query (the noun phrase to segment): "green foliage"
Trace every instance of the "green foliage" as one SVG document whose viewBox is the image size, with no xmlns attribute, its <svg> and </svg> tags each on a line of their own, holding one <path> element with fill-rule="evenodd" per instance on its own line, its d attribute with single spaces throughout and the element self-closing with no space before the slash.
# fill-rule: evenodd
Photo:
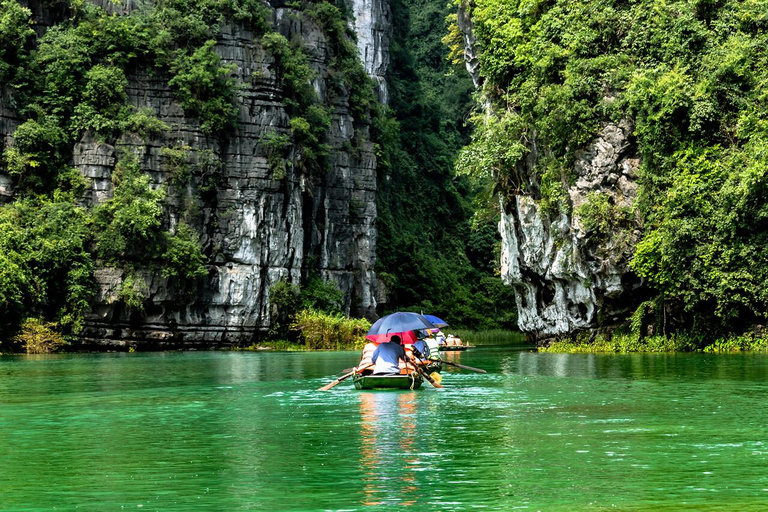
<svg viewBox="0 0 768 512">
<path fill-rule="evenodd" d="M 182 53 L 177 54 L 171 64 L 171 70 L 174 74 L 168 84 L 176 88 L 178 96 L 184 108 L 197 116 L 201 122 L 201 128 L 204 133 L 216 133 L 234 125 L 236 119 L 237 109 L 234 103 L 237 81 L 229 76 L 237 69 L 235 64 L 222 66 L 219 57 L 213 50 L 216 40 L 209 40 L 189 55 Z"/>
<path fill-rule="evenodd" d="M 603 239 L 612 237 L 616 243 L 622 243 L 624 249 L 629 248 L 628 234 L 634 227 L 634 215 L 632 209 L 615 204 L 612 197 L 608 194 L 597 192 L 591 192 L 584 203 L 578 206 L 574 212 L 576 218 L 580 221 L 583 228 L 592 236 Z"/>
<path fill-rule="evenodd" d="M 294 327 L 300 334 L 306 348 L 313 350 L 348 350 L 361 349 L 365 343 L 365 335 L 371 326 L 370 322 L 364 319 L 350 319 L 338 314 L 333 314 L 304 309 L 296 315 Z"/>
<path fill-rule="evenodd" d="M 424 0 L 416 3 L 397 1 L 392 5 L 394 33 L 391 60 L 399 64 L 390 68 L 389 89 L 391 110 L 380 109 L 374 118 L 372 127 L 380 169 L 377 202 L 377 273 L 385 282 L 390 301 L 386 310 L 420 310 L 450 319 L 453 327 L 461 326 L 480 329 L 514 328 L 516 320 L 513 290 L 503 285 L 495 274 L 498 260 L 498 210 L 473 217 L 473 199 L 486 192 L 480 187 L 475 188 L 464 174 L 456 175 L 452 166 L 462 146 L 468 142 L 468 130 L 463 123 L 470 110 L 472 83 L 466 74 L 451 74 L 450 64 L 446 62 L 440 36 L 448 9 L 444 1 Z M 462 153 L 462 158 L 479 161 L 485 156 Z M 515 151 L 505 139 L 504 150 Z M 515 122 L 512 116 L 504 122 Z"/>
<path fill-rule="evenodd" d="M 305 310 L 309 310 L 330 315 L 340 314 L 343 306 L 344 296 L 334 282 L 330 281 L 325 281 L 318 276 L 311 277 L 303 288 L 300 293 L 301 307 Z"/>
<path fill-rule="evenodd" d="M 89 216 L 83 208 L 74 205 L 68 198 L 59 197 L 53 201 L 37 201 L 24 200 L 0 207 L 0 316 L 5 319 L 0 329 L 0 338 L 14 331 L 22 318 L 35 314 L 56 322 L 63 329 L 78 331 L 82 328 L 82 319 L 93 293 L 92 278 L 92 259 L 88 251 L 90 237 Z"/>
<path fill-rule="evenodd" d="M 111 114 L 120 112 L 125 102 L 125 70 L 140 58 L 146 58 L 150 52 L 149 44 L 152 27 L 140 22 L 140 16 L 113 16 L 89 3 L 70 22 L 50 27 L 41 39 L 26 68 L 22 70 L 18 84 L 20 101 L 26 111 L 31 112 L 36 111 L 55 116 L 67 133 L 77 139 L 90 111 L 100 116 L 96 124 L 100 125 L 116 120 L 108 119 Z"/>
<path fill-rule="evenodd" d="M 523 177 L 518 174 L 517 164 L 527 152 L 524 139 L 520 134 L 523 124 L 523 119 L 513 111 L 507 111 L 502 114 L 489 118 L 485 123 L 478 117 L 472 118 L 476 125 L 476 129 L 472 137 L 472 143 L 461 149 L 456 165 L 458 172 L 483 177 L 493 177 L 500 181 L 502 186 L 507 190 L 519 193 L 523 190 L 524 184 Z"/>
<path fill-rule="evenodd" d="M 768 78 L 764 2 L 721 1 L 717 2 L 657 1 L 585 1 L 476 0 L 470 8 L 480 51 L 482 113 L 476 116 L 472 143 L 461 155 L 458 168 L 476 175 L 491 172 L 504 194 L 532 194 L 546 209 L 555 210 L 567 199 L 559 188 L 568 183 L 568 176 L 552 167 L 553 160 L 561 170 L 572 168 L 576 151 L 592 140 L 607 121 L 634 120 L 634 142 L 641 157 L 639 209 L 646 229 L 632 262 L 634 270 L 654 287 L 652 301 L 669 314 L 670 328 L 729 332 L 745 322 L 763 322 L 768 314 L 766 238 L 768 230 L 765 207 L 768 196 L 765 180 L 768 105 L 764 86 Z M 593 196 L 575 212 L 591 236 L 598 240 L 621 224 L 630 224 L 630 213 L 617 208 L 602 197 Z M 533 166 L 521 174 L 521 165 Z M 447 39 L 459 43 L 455 33 Z"/>
<path fill-rule="evenodd" d="M 266 28 L 266 7 L 255 0 L 199 1 L 169 0 L 155 5 L 147 5 L 127 16 L 109 15 L 104 10 L 89 3 L 77 8 L 69 22 L 51 27 L 42 38 L 27 67 L 21 68 L 15 85 L 24 109 L 55 116 L 68 133 L 77 138 L 81 130 L 92 129 L 108 138 L 123 129 L 136 130 L 138 118 L 128 119 L 130 112 L 126 104 L 126 73 L 134 70 L 137 64 L 150 69 L 156 67 L 171 74 L 169 83 L 177 92 L 178 99 L 187 112 L 198 117 L 204 133 L 217 133 L 234 125 L 237 109 L 235 104 L 238 81 L 231 77 L 233 66 L 223 66 L 213 49 L 220 25 L 227 16 L 260 32 Z M 163 127 L 155 123 L 151 131 Z"/>
<path fill-rule="evenodd" d="M 52 187 L 56 182 L 57 174 L 65 169 L 66 147 L 67 138 L 65 132 L 60 127 L 56 118 L 48 116 L 40 120 L 29 119 L 17 127 L 13 135 L 14 139 L 13 144 L 4 151 L 4 159 L 9 173 L 18 180 L 18 186 L 22 192 L 33 193 L 50 192 Z"/>
<path fill-rule="evenodd" d="M 126 123 L 128 115 L 128 108 L 124 105 L 127 100 L 125 89 L 128 84 L 124 71 L 118 67 L 98 64 L 85 73 L 85 86 L 80 103 L 74 108 L 73 128 L 78 132 L 90 129 L 97 133 L 111 135 L 117 133 Z"/>
<path fill-rule="evenodd" d="M 272 13 L 265 3 L 259 0 L 225 0 L 223 3 L 232 19 L 241 23 L 257 33 L 263 33 L 268 31 L 268 20 Z"/>
<path fill-rule="evenodd" d="M 282 88 L 285 93 L 287 106 L 299 109 L 305 108 L 316 100 L 316 94 L 311 84 L 314 73 L 309 66 L 308 58 L 299 41 L 291 43 L 281 34 L 272 32 L 264 35 L 261 41 L 262 46 L 270 53 L 275 60 L 276 72 Z"/>
<path fill-rule="evenodd" d="M 288 162 L 287 157 L 287 152 L 291 145 L 289 136 L 275 132 L 270 132 L 264 137 L 263 142 L 266 147 L 267 158 L 270 170 L 273 174 L 273 179 L 280 180 L 286 176 Z"/>
<path fill-rule="evenodd" d="M 557 340 L 544 347 L 539 348 L 539 352 L 562 353 L 639 353 L 699 352 L 712 353 L 741 352 L 768 352 L 768 337 L 750 334 L 717 338 L 710 341 L 706 337 L 683 334 L 677 334 L 666 336 L 661 335 L 646 337 L 640 337 L 633 334 L 621 333 L 608 336 L 600 334 L 593 338 L 586 333 L 571 340 Z"/>
<path fill-rule="evenodd" d="M 134 155 L 124 154 L 117 164 L 113 173 L 114 191 L 113 197 L 99 206 L 95 213 L 97 231 L 96 240 L 99 257 L 113 262 L 139 252 L 152 255 L 159 252 L 161 218 L 163 211 L 161 206 L 167 192 L 162 188 L 152 189 L 150 176 L 141 173 L 138 160 Z"/>
<path fill-rule="evenodd" d="M 14 146 L 5 150 L 4 159 L 11 170 L 19 176 L 20 188 L 24 192 L 51 193 L 58 173 L 66 171 L 72 145 L 88 130 L 111 142 L 124 131 L 134 132 L 144 138 L 169 130 L 148 108 L 133 113 L 127 103 L 127 75 L 139 68 L 154 70 L 170 75 L 169 83 L 177 92 L 178 99 L 188 113 L 199 117 L 202 130 L 207 133 L 217 133 L 235 125 L 237 81 L 230 76 L 234 68 L 222 65 L 213 47 L 219 24 L 228 16 L 256 27 L 265 7 L 251 0 L 205 1 L 170 0 L 156 5 L 148 5 L 125 16 L 111 15 L 91 3 L 73 4 L 71 18 L 66 22 L 50 27 L 40 39 L 38 46 L 22 59 L 14 59 L 13 81 L 14 102 L 28 119 L 19 127 Z M 0 51 L 9 55 L 23 43 L 26 11 L 12 1 L 5 0 L 1 22 L 8 31 L 0 34 Z"/>
<path fill-rule="evenodd" d="M 376 102 L 371 81 L 359 59 L 357 47 L 354 43 L 355 34 L 349 27 L 347 18 L 349 14 L 330 2 L 309 2 L 304 0 L 302 7 L 303 11 L 312 19 L 321 26 L 332 47 L 332 59 L 329 66 L 329 74 L 332 81 L 336 82 L 339 95 L 347 95 L 351 114 L 358 121 L 370 121 L 371 109 L 375 107 Z"/>
<path fill-rule="evenodd" d="M 679 302 L 692 320 L 688 327 L 706 330 L 711 328 L 726 329 L 747 320 L 764 318 L 768 309 L 768 293 L 764 285 L 768 280 L 768 248 L 768 209 L 765 202 L 768 197 L 768 143 L 755 140 L 741 147 L 727 150 L 691 148 L 676 155 L 678 172 L 675 181 L 656 202 L 652 224 L 638 246 L 632 264 L 637 273 L 651 282 L 668 301 Z"/>
<path fill-rule="evenodd" d="M 448 24 L 448 32 L 441 40 L 449 49 L 448 59 L 450 63 L 458 67 L 463 67 L 465 64 L 465 38 L 458 24 L 458 17 L 456 13 L 450 13 L 445 17 Z"/>
<path fill-rule="evenodd" d="M 297 338 L 297 334 L 293 328 L 295 316 L 299 312 L 301 303 L 300 292 L 300 288 L 296 285 L 289 283 L 286 279 L 282 279 L 270 287 L 269 293 L 270 317 L 270 329 L 268 337 L 274 340 L 288 340 L 295 341 Z"/>
<path fill-rule="evenodd" d="M 148 108 L 142 108 L 137 111 L 129 114 L 125 122 L 124 129 L 130 133 L 134 133 L 146 140 L 148 137 L 155 136 L 170 130 L 170 125 L 157 118 L 153 110 Z"/>
<path fill-rule="evenodd" d="M 0 0 L 0 90 L 5 85 L 11 76 L 14 67 L 18 64 L 27 40 L 34 35 L 30 20 L 31 13 L 30 9 L 21 6 L 17 0 Z"/>
<path fill-rule="evenodd" d="M 184 280 L 190 280 L 205 276 L 207 272 L 204 265 L 206 260 L 201 251 L 198 233 L 185 222 L 179 222 L 173 235 L 165 233 L 165 241 L 166 249 L 163 255 L 163 265 L 162 276 L 167 277 Z"/>
<path fill-rule="evenodd" d="M 174 184 L 179 185 L 185 182 L 191 174 L 192 170 L 192 166 L 190 160 L 190 154 L 192 150 L 191 146 L 183 145 L 184 146 L 168 147 L 161 148 L 160 154 L 164 157 L 164 161 L 162 165 L 163 170 L 169 173 Z"/>
<path fill-rule="evenodd" d="M 740 336 L 730 338 L 720 339 L 714 343 L 705 347 L 703 352 L 712 353 L 754 352 L 759 352 L 764 353 L 768 352 L 768 337 Z"/>
<path fill-rule="evenodd" d="M 642 338 L 631 334 L 621 334 L 615 333 L 610 336 L 599 334 L 593 338 L 586 332 L 572 340 L 558 340 L 538 349 L 542 352 L 561 353 L 660 353 L 701 351 L 703 343 L 702 338 L 681 334 L 666 336 L 654 336 Z"/>
<path fill-rule="evenodd" d="M 371 323 L 364 319 L 348 319 L 341 314 L 344 297 L 333 281 L 324 281 L 316 275 L 309 278 L 303 287 L 292 284 L 284 279 L 274 284 L 270 289 L 271 324 L 268 337 L 271 343 L 277 341 L 298 344 L 308 349 L 348 349 L 362 347 L 364 337 Z"/>
<path fill-rule="evenodd" d="M 133 269 L 128 269 L 124 275 L 116 294 L 117 300 L 123 304 L 128 311 L 144 312 L 144 304 L 149 292 L 148 285 L 138 273 Z"/>
<path fill-rule="evenodd" d="M 56 352 L 60 350 L 68 344 L 62 335 L 56 331 L 56 325 L 52 323 L 46 323 L 38 318 L 29 318 L 21 325 L 21 332 L 14 337 L 13 342 L 23 348 L 27 354 L 39 354 Z"/>
<path fill-rule="evenodd" d="M 309 65 L 308 57 L 299 41 L 290 42 L 279 33 L 271 33 L 264 36 L 261 42 L 275 59 L 276 72 L 285 93 L 285 103 L 290 116 L 291 139 L 295 149 L 295 163 L 300 169 L 310 173 L 314 170 L 327 170 L 326 158 L 330 150 L 326 141 L 329 128 L 331 107 L 320 104 L 317 94 L 311 82 L 315 75 Z M 278 137 L 272 139 L 270 162 L 275 164 L 279 176 L 284 175 L 284 164 L 277 159 L 279 152 L 276 146 L 283 140 Z"/>
</svg>

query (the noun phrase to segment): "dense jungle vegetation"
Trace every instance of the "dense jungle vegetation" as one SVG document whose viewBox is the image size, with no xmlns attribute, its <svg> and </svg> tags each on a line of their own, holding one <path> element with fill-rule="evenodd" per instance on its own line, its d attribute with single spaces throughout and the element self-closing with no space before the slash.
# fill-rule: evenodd
<svg viewBox="0 0 768 512">
<path fill-rule="evenodd" d="M 180 145 L 162 148 L 164 168 L 173 178 L 158 188 L 131 153 L 120 154 L 113 177 L 115 195 L 104 203 L 91 207 L 82 197 L 87 183 L 71 165 L 73 145 L 88 131 L 97 139 L 112 144 L 126 134 L 148 140 L 171 129 L 150 110 L 128 106 L 128 76 L 140 70 L 164 77 L 187 116 L 197 118 L 205 135 L 225 139 L 236 126 L 238 80 L 212 49 L 226 20 L 250 28 L 274 57 L 292 132 L 267 140 L 270 167 L 277 180 L 285 173 L 287 145 L 294 146 L 304 173 L 325 172 L 331 105 L 321 102 L 310 83 L 312 73 L 304 46 L 273 31 L 267 20 L 269 8 L 259 0 L 166 0 L 123 15 L 112 15 L 86 1 L 74 0 L 50 6 L 57 22 L 47 30 L 35 30 L 30 11 L 15 0 L 0 0 L 0 88 L 3 100 L 23 121 L 13 134 L 13 144 L 2 148 L 2 161 L 15 183 L 15 200 L 0 209 L 0 339 L 9 339 L 23 326 L 17 345 L 48 337 L 51 345 L 61 344 L 58 334 L 77 334 L 94 295 L 93 268 L 106 265 L 122 269 L 125 277 L 116 299 L 140 316 L 147 288 L 141 271 L 158 269 L 173 281 L 181 301 L 193 298 L 212 250 L 201 246 L 199 232 L 205 230 L 197 204 L 213 200 L 223 166 L 215 154 Z M 511 327 L 515 324 L 512 293 L 493 277 L 496 236 L 494 212 L 475 216 L 472 200 L 476 193 L 465 180 L 454 176 L 451 162 L 468 137 L 464 119 L 469 110 L 471 84 L 459 75 L 450 75 L 440 40 L 448 8 L 443 2 L 429 1 L 392 5 L 396 18 L 392 61 L 398 63 L 390 82 L 392 109 L 377 105 L 346 25 L 344 2 L 293 2 L 292 7 L 305 12 L 323 28 L 336 56 L 332 70 L 338 83 L 349 91 L 350 106 L 357 118 L 370 120 L 380 152 L 379 268 L 392 296 L 387 308 L 415 308 L 448 316 L 455 324 L 470 327 Z M 333 316 L 340 308 L 339 292 L 317 280 L 311 277 L 302 289 L 281 284 L 287 309 L 275 320 L 273 335 L 282 337 L 307 318 L 300 313 L 306 309 Z M 172 227 L 167 214 L 172 207 L 179 221 Z"/>
<path fill-rule="evenodd" d="M 463 68 L 457 69 L 446 58 L 447 50 L 441 40 L 447 28 L 446 19 L 450 10 L 443 0 L 392 0 L 391 5 L 394 29 L 388 82 L 396 124 L 391 119 L 385 142 L 385 169 L 380 174 L 377 268 L 390 294 L 389 310 L 412 310 L 435 314 L 449 320 L 454 328 L 461 326 L 474 329 L 516 329 L 516 314 L 513 291 L 502 284 L 497 274 L 500 237 L 497 228 L 499 211 L 489 208 L 489 181 L 472 182 L 465 176 L 456 175 L 453 166 L 460 149 L 469 142 L 470 128 L 466 122 L 472 109 L 473 84 Z"/>
<path fill-rule="evenodd" d="M 634 139 L 641 161 L 639 210 L 644 225 L 642 238 L 634 252 L 630 267 L 650 286 L 650 295 L 631 319 L 635 328 L 649 321 L 656 324 L 656 332 L 741 333 L 751 325 L 764 323 L 768 314 L 768 9 L 766 0 L 634 0 L 628 1 L 458 0 L 471 13 L 480 51 L 480 70 L 484 81 L 478 104 L 490 107 L 476 115 L 473 141 L 462 154 L 459 165 L 478 175 L 493 174 L 505 194 L 531 194 L 549 211 L 569 210 L 565 189 L 573 181 L 574 152 L 594 138 L 606 122 L 630 119 L 634 124 Z M 541 155 L 531 181 L 520 175 L 518 164 L 529 152 L 534 140 Z M 460 35 L 455 24 L 447 40 L 459 51 Z"/>
</svg>

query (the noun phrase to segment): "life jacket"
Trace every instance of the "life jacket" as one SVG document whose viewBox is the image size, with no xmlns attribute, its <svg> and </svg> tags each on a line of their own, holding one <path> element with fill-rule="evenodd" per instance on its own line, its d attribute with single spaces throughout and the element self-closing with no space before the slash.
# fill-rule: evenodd
<svg viewBox="0 0 768 512">
<path fill-rule="evenodd" d="M 429 348 L 429 352 L 428 359 L 435 361 L 440 361 L 439 347 L 440 345 L 437 339 L 432 337 L 429 337 L 424 339 L 425 342 Z"/>
<path fill-rule="evenodd" d="M 371 359 L 373 354 L 377 347 L 377 345 L 371 342 L 365 345 L 362 351 L 361 360 L 357 368 L 362 368 L 373 363 Z"/>
</svg>

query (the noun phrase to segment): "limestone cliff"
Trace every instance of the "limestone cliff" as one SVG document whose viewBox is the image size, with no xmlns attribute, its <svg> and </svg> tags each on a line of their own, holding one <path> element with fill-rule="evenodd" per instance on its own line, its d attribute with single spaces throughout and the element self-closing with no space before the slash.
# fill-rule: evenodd
<svg viewBox="0 0 768 512">
<path fill-rule="evenodd" d="M 500 196 L 501 274 L 503 281 L 515 288 L 519 329 L 538 341 L 623 320 L 637 303 L 633 293 L 641 284 L 628 268 L 628 262 L 640 235 L 640 221 L 633 208 L 637 195 L 638 150 L 633 140 L 633 125 L 628 119 L 618 124 L 608 123 L 591 143 L 577 152 L 571 175 L 576 179 L 563 184 L 566 193 L 555 210 L 541 206 L 541 184 L 536 169 L 546 149 L 538 146 L 535 136 L 527 140 L 528 152 L 515 171 L 522 181 L 515 191 L 503 191 Z M 470 2 L 460 2 L 456 19 L 464 37 L 466 67 L 477 87 L 482 88 L 483 78 L 480 73 L 479 48 L 474 34 Z M 602 229 L 594 228 L 595 219 L 585 219 L 593 202 L 603 206 L 600 215 L 617 218 L 601 219 Z M 485 115 L 493 115 L 489 101 L 484 103 Z"/>
<path fill-rule="evenodd" d="M 503 281 L 515 287 L 519 328 L 539 340 L 622 320 L 635 303 L 632 293 L 640 284 L 627 267 L 628 259 L 639 237 L 638 222 L 631 211 L 637 195 L 636 173 L 639 165 L 636 149 L 630 141 L 632 126 L 625 121 L 619 125 L 608 124 L 597 139 L 578 154 L 575 166 L 576 182 L 567 189 L 569 208 L 563 208 L 556 214 L 545 211 L 531 195 L 518 195 L 507 201 L 501 200 L 501 220 L 499 226 L 502 238 L 501 271 Z M 618 211 L 628 212 L 624 223 L 607 219 L 608 232 L 597 233 L 585 228 L 584 217 L 589 210 L 582 207 L 595 198 L 601 198 L 607 206 L 607 215 L 616 215 Z"/>
<path fill-rule="evenodd" d="M 72 163 L 89 182 L 85 203 L 93 206 L 113 196 L 112 174 L 120 152 L 127 151 L 138 156 L 143 172 L 151 175 L 155 187 L 170 183 L 173 177 L 166 148 L 182 148 L 187 161 L 202 174 L 210 167 L 220 175 L 215 188 L 207 194 L 194 196 L 169 186 L 164 223 L 171 231 L 182 216 L 195 212 L 192 223 L 209 258 L 208 276 L 200 279 L 193 297 L 182 294 L 177 283 L 163 277 L 159 270 L 137 270 L 146 287 L 144 312 L 130 311 L 117 299 L 125 270 L 101 265 L 94 274 L 98 291 L 91 311 L 87 316 L 84 338 L 87 342 L 117 346 L 145 342 L 160 346 L 202 346 L 250 343 L 270 328 L 270 287 L 282 278 L 298 284 L 312 271 L 336 283 L 344 294 L 346 311 L 356 315 L 375 314 L 376 277 L 374 271 L 376 244 L 376 158 L 366 122 L 353 116 L 347 96 L 333 93 L 329 71 L 333 51 L 322 28 L 304 13 L 275 2 L 270 8 L 272 28 L 290 40 L 301 40 L 315 75 L 312 84 L 321 101 L 332 104 L 332 118 L 327 142 L 330 147 L 328 172 L 310 174 L 301 169 L 295 149 L 288 147 L 285 170 L 279 173 L 269 166 L 267 138 L 290 133 L 290 119 L 275 71 L 275 60 L 260 43 L 260 37 L 236 23 L 222 25 L 215 49 L 225 65 L 235 64 L 234 76 L 242 85 L 238 92 L 236 129 L 224 138 L 206 135 L 197 119 L 183 111 L 162 73 L 138 69 L 131 73 L 127 90 L 131 107 L 149 109 L 172 129 L 144 140 L 126 133 L 111 145 L 87 133 L 72 149 Z M 376 8 L 366 13 L 364 4 L 355 8 L 355 28 L 361 31 L 357 40 L 370 75 L 381 82 L 388 63 L 386 1 L 379 1 Z M 19 120 L 5 97 L 0 106 L 0 138 L 8 145 Z M 134 1 L 118 3 L 93 0 L 107 10 L 123 16 L 138 7 Z M 0 167 L 0 202 L 10 200 L 14 181 Z"/>
<path fill-rule="evenodd" d="M 7 147 L 12 143 L 12 139 L 11 135 L 16 128 L 21 123 L 18 115 L 10 106 L 10 96 L 7 91 L 0 91 L 0 131 L 0 149 Z M 0 167 L 0 205 L 12 199 L 14 186 L 11 177 L 4 171 L 3 167 Z"/>
<path fill-rule="evenodd" d="M 381 103 L 388 104 L 388 94 L 386 80 L 386 74 L 389 63 L 389 42 L 392 30 L 388 0 L 347 0 L 351 5 L 353 16 L 353 27 L 357 36 L 357 42 L 360 58 L 364 65 L 366 71 L 376 84 L 377 95 Z"/>
</svg>

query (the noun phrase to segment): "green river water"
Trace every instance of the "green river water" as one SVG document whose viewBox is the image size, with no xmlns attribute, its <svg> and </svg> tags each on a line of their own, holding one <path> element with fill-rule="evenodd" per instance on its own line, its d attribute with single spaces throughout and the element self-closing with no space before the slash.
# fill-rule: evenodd
<svg viewBox="0 0 768 512">
<path fill-rule="evenodd" d="M 442 391 L 425 384 L 421 391 L 361 392 L 345 381 L 329 392 L 314 391 L 358 359 L 357 352 L 311 353 L 193 352 L 0 357 L 0 511 L 74 510 L 109 511 L 369 510 L 395 506 L 420 510 L 724 510 L 768 510 L 768 355 L 576 355 L 538 354 L 519 348 L 479 348 L 449 355 L 457 362 L 488 369 L 489 375 L 445 371 Z"/>
</svg>

